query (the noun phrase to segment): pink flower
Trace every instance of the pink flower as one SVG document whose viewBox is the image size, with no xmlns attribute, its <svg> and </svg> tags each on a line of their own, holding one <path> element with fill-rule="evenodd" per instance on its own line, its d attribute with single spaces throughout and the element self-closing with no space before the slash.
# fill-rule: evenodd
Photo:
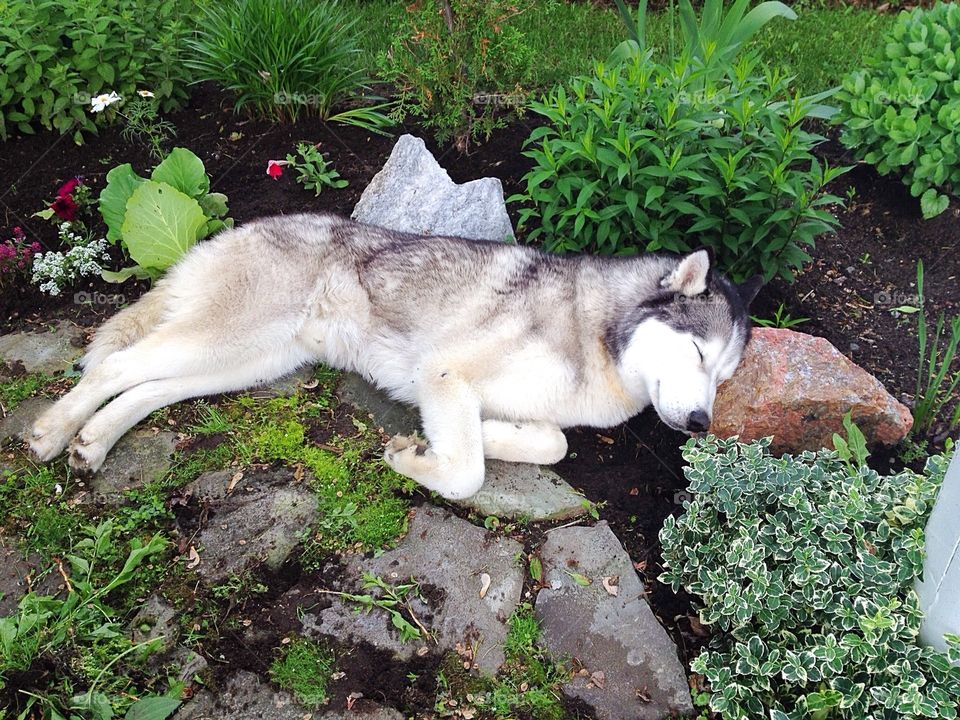
<svg viewBox="0 0 960 720">
<path fill-rule="evenodd" d="M 285 160 L 278 161 L 274 160 L 269 160 L 268 163 L 266 173 L 275 180 L 282 176 L 283 172 L 283 167 L 289 163 Z"/>
<path fill-rule="evenodd" d="M 77 204 L 69 194 L 56 199 L 50 206 L 56 216 L 63 220 L 68 221 L 74 220 L 78 208 Z"/>
</svg>

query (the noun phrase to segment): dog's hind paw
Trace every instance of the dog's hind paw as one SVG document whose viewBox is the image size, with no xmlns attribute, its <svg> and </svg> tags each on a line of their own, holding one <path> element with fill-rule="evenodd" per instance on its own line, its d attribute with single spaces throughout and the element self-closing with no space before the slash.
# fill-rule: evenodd
<svg viewBox="0 0 960 720">
<path fill-rule="evenodd" d="M 398 473 L 413 477 L 414 469 L 423 458 L 427 451 L 427 446 L 424 440 L 415 436 L 396 435 L 391 438 L 384 449 L 384 458 L 387 464 Z"/>
<path fill-rule="evenodd" d="M 95 440 L 88 438 L 81 432 L 70 445 L 69 452 L 69 465 L 77 472 L 83 474 L 92 474 L 99 470 L 105 460 L 108 448 Z"/>
</svg>

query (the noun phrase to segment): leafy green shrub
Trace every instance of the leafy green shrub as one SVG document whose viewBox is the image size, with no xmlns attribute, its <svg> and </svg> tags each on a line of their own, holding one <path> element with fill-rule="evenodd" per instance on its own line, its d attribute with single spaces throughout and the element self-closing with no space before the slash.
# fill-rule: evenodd
<svg viewBox="0 0 960 720">
<path fill-rule="evenodd" d="M 155 279 L 174 263 L 196 242 L 225 227 L 232 226 L 232 221 L 227 217 L 226 195 L 209 192 L 210 182 L 202 162 L 195 154 L 185 148 L 175 148 L 152 172 L 149 179 L 138 176 L 129 163 L 115 167 L 107 175 L 107 184 L 99 198 L 100 212 L 108 229 L 107 238 L 111 243 L 121 242 L 135 265 L 116 272 L 102 272 L 104 279 L 113 282 L 123 282 L 131 277 Z"/>
<path fill-rule="evenodd" d="M 521 226 L 535 225 L 527 235 L 529 240 L 541 239 L 549 250 L 625 254 L 663 249 L 682 253 L 700 245 L 713 248 L 719 266 L 739 281 L 755 273 L 792 279 L 794 271 L 810 258 L 803 247 L 813 245 L 814 237 L 835 227 L 838 222 L 823 206 L 842 201 L 824 191 L 826 184 L 846 170 L 821 165 L 811 152 L 824 138 L 801 128 L 802 121 L 823 111 L 815 102 L 824 97 L 782 99 L 788 92 L 788 79 L 776 72 L 757 75 L 757 58 L 745 55 L 721 73 L 683 55 L 668 66 L 652 61 L 652 52 L 636 50 L 620 62 L 598 63 L 593 76 L 573 79 L 569 92 L 560 86 L 530 108 L 550 123 L 531 132 L 524 154 L 534 160 L 534 167 L 525 177 L 526 191 L 510 198 L 528 203 L 520 212 Z"/>
<path fill-rule="evenodd" d="M 715 629 L 708 647 L 690 666 L 710 683 L 710 708 L 726 719 L 807 720 L 811 718 L 956 718 L 960 692 L 960 668 L 949 664 L 960 659 L 960 645 L 946 655 L 915 643 L 922 615 L 912 585 L 922 570 L 925 524 L 946 470 L 948 457 L 931 456 L 922 475 L 907 470 L 885 477 L 863 466 L 851 471 L 836 453 L 827 451 L 775 458 L 768 454 L 769 439 L 747 445 L 711 437 L 685 445 L 686 474 L 692 499 L 680 519 L 668 518 L 660 535 L 666 569 L 660 579 L 676 590 L 683 587 L 700 599 L 702 621 Z"/>
<path fill-rule="evenodd" d="M 421 118 L 425 127 L 432 129 L 440 143 L 452 138 L 461 150 L 466 151 L 471 141 L 489 137 L 493 129 L 500 126 L 525 99 L 520 84 L 532 59 L 532 55 L 523 35 L 509 20 L 519 12 L 508 0 L 418 0 L 408 7 L 409 25 L 398 32 L 388 52 L 379 54 L 378 64 L 382 78 L 398 85 L 399 102 L 394 115 L 399 118 L 411 115 Z"/>
<path fill-rule="evenodd" d="M 12 0 L 0 4 L 0 139 L 6 139 L 13 128 L 22 133 L 33 134 L 35 124 L 64 133 L 72 131 L 75 142 L 81 143 L 83 131 L 96 132 L 96 116 L 88 112 L 91 97 L 111 90 L 130 97 L 138 88 L 153 91 L 163 110 L 171 110 L 185 102 L 189 77 L 182 61 L 184 41 L 192 26 L 189 14 L 193 3 L 182 0 L 101 0 L 94 3 L 81 0 Z"/>
<path fill-rule="evenodd" d="M 186 65 L 196 71 L 199 80 L 213 81 L 235 94 L 235 109 L 277 121 L 294 121 L 302 115 L 314 115 L 324 119 L 379 129 L 390 123 L 378 108 L 358 107 L 334 114 L 334 108 L 366 91 L 366 81 L 356 40 L 356 22 L 333 0 L 228 0 L 222 3 L 210 3 L 203 8 L 197 35 L 188 42 L 196 55 L 186 60 Z"/>
<path fill-rule="evenodd" d="M 930 218 L 943 212 L 949 205 L 949 195 L 956 195 L 960 189 L 960 58 L 957 54 L 957 39 L 960 35 L 960 5 L 939 3 L 929 10 L 917 8 L 910 12 L 902 12 L 892 30 L 885 38 L 882 51 L 868 61 L 865 69 L 854 71 L 845 78 L 838 97 L 841 109 L 835 121 L 843 123 L 841 142 L 853 150 L 857 158 L 873 164 L 882 175 L 898 171 L 914 197 L 920 197 L 923 217 Z"/>
</svg>

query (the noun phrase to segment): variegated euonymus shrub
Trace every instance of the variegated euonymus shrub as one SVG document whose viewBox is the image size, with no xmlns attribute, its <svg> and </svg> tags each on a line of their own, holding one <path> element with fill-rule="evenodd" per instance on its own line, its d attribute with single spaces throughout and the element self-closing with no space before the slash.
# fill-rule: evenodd
<svg viewBox="0 0 960 720">
<path fill-rule="evenodd" d="M 677 590 L 682 587 L 699 598 L 701 619 L 714 630 L 708 647 L 690 666 L 709 682 L 710 708 L 725 718 L 760 718 L 776 720 L 956 718 L 960 694 L 960 668 L 949 663 L 960 661 L 960 646 L 956 641 L 948 655 L 915 644 L 922 615 L 912 585 L 922 569 L 924 541 L 923 529 L 949 462 L 944 456 L 931 456 L 922 475 L 908 470 L 885 477 L 864 466 L 851 469 L 831 451 L 776 458 L 768 454 L 769 440 L 745 444 L 710 437 L 688 443 L 684 450 L 691 498 L 682 517 L 668 518 L 660 535 L 666 569 L 660 579 Z"/>
</svg>

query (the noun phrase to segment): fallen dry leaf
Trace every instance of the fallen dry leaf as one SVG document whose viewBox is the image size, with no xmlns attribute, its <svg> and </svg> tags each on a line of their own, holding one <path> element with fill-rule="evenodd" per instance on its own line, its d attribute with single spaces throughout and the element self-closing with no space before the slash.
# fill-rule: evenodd
<svg viewBox="0 0 960 720">
<path fill-rule="evenodd" d="M 590 680 L 595 686 L 601 690 L 605 688 L 605 673 L 602 671 L 596 671 L 590 675 Z"/>
<path fill-rule="evenodd" d="M 597 434 L 597 438 L 602 442 L 609 445 L 613 445 L 616 441 L 612 438 L 604 435 Z"/>
<path fill-rule="evenodd" d="M 201 560 L 200 556 L 195 547 L 191 545 L 189 549 L 189 560 L 186 566 L 188 570 L 189 569 L 194 569 L 200 564 Z"/>
<path fill-rule="evenodd" d="M 709 632 L 702 624 L 697 616 L 691 615 L 688 618 L 691 630 L 694 634 L 700 637 L 705 637 L 709 636 Z"/>
<path fill-rule="evenodd" d="M 481 587 L 479 592 L 479 596 L 482 600 L 484 598 L 491 584 L 491 576 L 487 573 L 482 573 L 480 577 L 481 581 Z"/>
<path fill-rule="evenodd" d="M 232 476 L 227 488 L 227 494 L 232 493 L 237 483 L 242 479 L 244 475 L 243 471 L 238 471 Z"/>
<path fill-rule="evenodd" d="M 617 596 L 619 592 L 619 574 L 614 576 L 607 576 L 602 578 L 602 585 L 609 595 L 613 596 Z"/>
</svg>

